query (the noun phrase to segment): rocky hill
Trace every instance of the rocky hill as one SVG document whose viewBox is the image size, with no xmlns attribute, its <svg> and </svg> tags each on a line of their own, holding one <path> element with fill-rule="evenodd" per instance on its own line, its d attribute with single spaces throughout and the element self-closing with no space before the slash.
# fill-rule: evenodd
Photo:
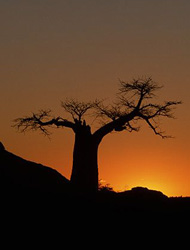
<svg viewBox="0 0 190 250">
<path fill-rule="evenodd" d="M 12 191 L 19 189 L 24 191 L 29 190 L 40 192 L 59 192 L 67 189 L 69 184 L 69 180 L 68 180 L 55 170 L 49 167 L 26 160 L 7 151 L 6 150 L 2 143 L 0 143 L 0 181 L 1 191 L 13 190 Z"/>
</svg>

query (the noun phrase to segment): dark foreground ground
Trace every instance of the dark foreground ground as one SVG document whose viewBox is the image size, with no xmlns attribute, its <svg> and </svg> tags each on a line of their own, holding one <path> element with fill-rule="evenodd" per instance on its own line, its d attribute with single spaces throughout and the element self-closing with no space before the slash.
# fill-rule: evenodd
<svg viewBox="0 0 190 250">
<path fill-rule="evenodd" d="M 5 150 L 1 144 L 0 155 L 0 203 L 1 221 L 11 221 L 19 225 L 21 222 L 27 225 L 33 224 L 38 225 L 45 225 L 52 230 L 54 226 L 60 225 L 61 227 L 69 223 L 70 226 L 78 223 L 78 225 L 87 222 L 91 224 L 95 222 L 99 225 L 105 224 L 111 222 L 119 222 L 124 225 L 128 225 L 129 221 L 135 222 L 141 220 L 160 221 L 158 220 L 167 221 L 171 219 L 174 221 L 178 219 L 187 221 L 190 216 L 190 198 L 181 198 L 183 197 L 169 198 L 158 191 L 148 190 L 147 188 L 137 187 L 129 191 L 121 192 L 117 193 L 106 189 L 103 189 L 96 194 L 92 195 L 82 194 L 73 189 L 69 181 L 56 171 L 50 168 L 31 162 L 25 160 Z"/>
</svg>

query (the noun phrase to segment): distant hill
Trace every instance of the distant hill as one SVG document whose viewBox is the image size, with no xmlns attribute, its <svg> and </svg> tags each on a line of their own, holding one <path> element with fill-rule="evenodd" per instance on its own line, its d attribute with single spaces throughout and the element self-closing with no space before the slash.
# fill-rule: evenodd
<svg viewBox="0 0 190 250">
<path fill-rule="evenodd" d="M 126 191 L 120 193 L 120 195 L 125 196 L 132 198 L 138 199 L 142 199 L 145 200 L 143 199 L 160 200 L 167 199 L 168 197 L 161 192 L 160 191 L 152 190 L 149 189 L 144 187 L 135 187 L 130 190 Z"/>
</svg>

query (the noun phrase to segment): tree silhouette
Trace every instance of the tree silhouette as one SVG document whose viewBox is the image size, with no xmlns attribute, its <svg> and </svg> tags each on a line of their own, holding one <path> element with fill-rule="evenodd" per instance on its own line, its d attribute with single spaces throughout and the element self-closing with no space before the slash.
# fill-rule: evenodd
<svg viewBox="0 0 190 250">
<path fill-rule="evenodd" d="M 40 110 L 39 113 L 34 113 L 30 116 L 14 119 L 14 127 L 17 127 L 22 133 L 31 130 L 39 130 L 49 137 L 50 133 L 48 128 L 53 127 L 65 127 L 71 129 L 75 135 L 75 141 L 73 155 L 73 165 L 71 177 L 71 183 L 78 189 L 82 191 L 93 192 L 98 190 L 98 161 L 97 163 L 98 148 L 102 140 L 105 136 L 113 131 L 121 132 L 122 131 L 129 131 L 127 132 L 139 131 L 138 121 L 142 120 L 151 128 L 154 133 L 162 138 L 170 138 L 160 128 L 159 123 L 160 117 L 174 118 L 173 113 L 172 112 L 176 105 L 181 104 L 181 101 L 167 101 L 162 104 L 153 103 L 156 91 L 162 88 L 150 78 L 138 78 L 128 82 L 120 81 L 119 93 L 117 95 L 117 101 L 116 101 L 109 105 L 105 105 L 103 101 L 96 100 L 92 102 L 82 102 L 75 100 L 69 99 L 61 103 L 61 105 L 65 111 L 65 112 L 70 114 L 71 118 L 70 120 L 64 118 L 60 116 L 56 117 L 51 115 L 51 110 Z M 96 121 L 101 120 L 101 124 L 99 128 L 93 132 L 86 120 L 87 115 L 93 116 Z"/>
</svg>

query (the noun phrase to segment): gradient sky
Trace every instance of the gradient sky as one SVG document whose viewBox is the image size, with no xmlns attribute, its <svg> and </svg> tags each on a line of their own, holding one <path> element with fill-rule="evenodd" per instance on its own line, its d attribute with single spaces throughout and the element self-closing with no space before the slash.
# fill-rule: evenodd
<svg viewBox="0 0 190 250">
<path fill-rule="evenodd" d="M 66 177 L 70 177 L 72 162 L 72 152 L 74 140 L 72 132 L 66 129 L 55 130 L 50 140 L 38 133 L 20 134 L 11 127 L 13 119 L 29 114 L 43 108 L 50 108 L 58 115 L 64 115 L 59 102 L 67 97 L 77 98 L 81 100 L 89 100 L 97 98 L 110 98 L 110 102 L 117 91 L 119 78 L 128 81 L 134 77 L 151 76 L 157 82 L 165 86 L 160 93 L 161 99 L 172 100 L 182 100 L 183 104 L 175 112 L 177 119 L 163 122 L 163 127 L 168 133 L 174 135 L 175 139 L 162 140 L 144 125 L 139 133 L 114 133 L 106 137 L 101 144 L 99 152 L 99 178 L 108 183 L 116 190 L 130 189 L 135 186 L 143 186 L 153 189 L 157 189 L 170 196 L 190 196 L 190 152 L 189 148 L 190 134 L 190 67 L 190 0 L 50 0 L 0 0 L 0 51 L 0 104 L 1 110 L 0 139 L 8 150 L 24 158 L 55 168 Z"/>
</svg>

